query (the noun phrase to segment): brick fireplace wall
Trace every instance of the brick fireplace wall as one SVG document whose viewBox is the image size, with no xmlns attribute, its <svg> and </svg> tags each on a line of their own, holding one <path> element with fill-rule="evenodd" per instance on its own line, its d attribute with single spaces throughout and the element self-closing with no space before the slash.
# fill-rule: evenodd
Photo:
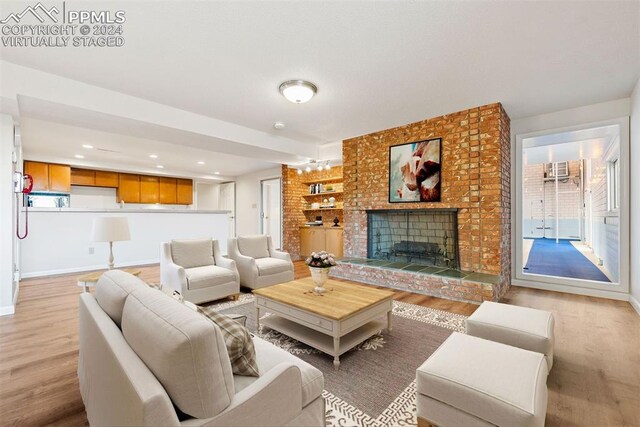
<svg viewBox="0 0 640 427">
<path fill-rule="evenodd" d="M 345 256 L 367 257 L 367 210 L 386 209 L 458 208 L 458 232 L 461 269 L 501 276 L 490 292 L 479 288 L 478 295 L 483 299 L 498 299 L 503 296 L 510 284 L 511 269 L 510 178 L 510 121 L 501 104 L 495 103 L 357 137 L 343 141 L 344 195 L 344 240 Z M 442 137 L 441 203 L 388 203 L 389 170 L 389 146 Z M 460 295 L 453 291 L 452 298 L 477 300 L 478 298 Z M 475 292 L 464 288 L 460 293 Z"/>
</svg>

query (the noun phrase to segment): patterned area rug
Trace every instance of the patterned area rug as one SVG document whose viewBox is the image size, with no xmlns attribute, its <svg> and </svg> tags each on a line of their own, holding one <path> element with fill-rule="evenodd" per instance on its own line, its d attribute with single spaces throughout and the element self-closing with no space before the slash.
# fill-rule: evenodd
<svg viewBox="0 0 640 427">
<path fill-rule="evenodd" d="M 247 316 L 247 326 L 251 332 L 297 356 L 321 370 L 325 378 L 326 420 L 328 426 L 346 427 L 351 426 L 412 426 L 416 424 L 415 391 L 415 371 L 439 346 L 453 331 L 464 332 L 465 316 L 395 301 L 393 307 L 393 330 L 390 335 L 386 331 L 371 338 L 342 356 L 339 371 L 334 370 L 332 357 L 266 327 L 256 332 L 255 312 L 252 294 L 244 294 L 238 301 L 215 304 L 216 309 L 224 313 L 235 313 Z"/>
</svg>

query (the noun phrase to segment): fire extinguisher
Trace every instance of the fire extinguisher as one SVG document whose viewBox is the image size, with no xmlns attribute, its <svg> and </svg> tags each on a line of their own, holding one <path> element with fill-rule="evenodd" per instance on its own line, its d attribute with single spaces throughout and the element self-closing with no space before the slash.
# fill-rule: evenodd
<svg viewBox="0 0 640 427">
<path fill-rule="evenodd" d="M 16 195 L 16 237 L 21 240 L 27 237 L 28 233 L 28 204 L 25 204 L 25 229 L 24 234 L 21 235 L 20 230 L 20 196 L 31 193 L 33 186 L 33 179 L 31 175 L 18 172 L 14 172 L 14 192 Z"/>
</svg>

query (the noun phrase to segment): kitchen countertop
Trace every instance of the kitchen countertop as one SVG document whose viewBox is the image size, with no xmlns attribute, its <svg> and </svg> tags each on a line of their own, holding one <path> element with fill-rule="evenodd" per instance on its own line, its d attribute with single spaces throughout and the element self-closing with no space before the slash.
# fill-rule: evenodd
<svg viewBox="0 0 640 427">
<path fill-rule="evenodd" d="M 227 214 L 231 212 L 227 210 L 207 210 L 185 209 L 146 208 L 105 208 L 101 209 L 95 208 L 36 208 L 30 207 L 28 212 L 44 212 L 67 213 L 172 213 L 205 214 Z M 26 208 L 22 208 L 23 213 Z"/>
</svg>

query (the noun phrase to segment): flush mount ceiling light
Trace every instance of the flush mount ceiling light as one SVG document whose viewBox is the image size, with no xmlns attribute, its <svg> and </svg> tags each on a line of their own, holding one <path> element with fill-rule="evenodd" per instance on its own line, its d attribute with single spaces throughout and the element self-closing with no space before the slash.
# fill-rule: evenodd
<svg viewBox="0 0 640 427">
<path fill-rule="evenodd" d="M 317 88 L 314 84 L 304 80 L 290 80 L 282 83 L 279 87 L 280 92 L 288 101 L 295 103 L 307 103 L 317 92 Z"/>
</svg>

